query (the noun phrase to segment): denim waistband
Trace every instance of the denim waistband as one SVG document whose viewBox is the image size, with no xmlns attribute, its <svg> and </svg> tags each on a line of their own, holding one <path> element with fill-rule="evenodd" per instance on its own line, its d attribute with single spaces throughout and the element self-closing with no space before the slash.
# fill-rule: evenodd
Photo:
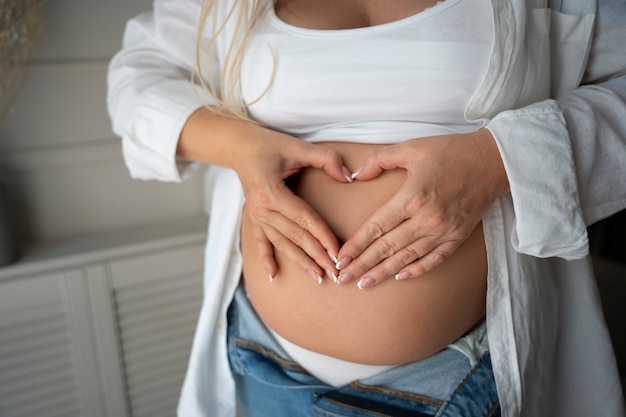
<svg viewBox="0 0 626 417">
<path fill-rule="evenodd" d="M 470 332 L 443 350 L 424 359 L 404 365 L 400 365 L 376 375 L 370 376 L 359 381 L 364 383 L 402 388 L 403 380 L 408 379 L 410 386 L 414 384 L 416 378 L 404 378 L 405 375 L 413 375 L 417 372 L 425 376 L 429 383 L 425 389 L 429 394 L 438 397 L 444 395 L 449 390 L 456 386 L 456 379 L 455 374 L 464 372 L 474 366 L 488 351 L 485 323 L 481 323 Z M 288 353 L 276 340 L 255 311 L 248 298 L 244 289 L 240 287 L 236 292 L 233 303 L 237 313 L 228 319 L 237 321 L 228 325 L 236 326 L 236 337 L 259 345 L 283 360 L 291 361 L 302 368 L 304 374 L 312 364 L 300 364 L 293 360 Z M 328 385 L 316 379 L 317 384 Z M 450 382 L 449 387 L 446 381 Z"/>
</svg>

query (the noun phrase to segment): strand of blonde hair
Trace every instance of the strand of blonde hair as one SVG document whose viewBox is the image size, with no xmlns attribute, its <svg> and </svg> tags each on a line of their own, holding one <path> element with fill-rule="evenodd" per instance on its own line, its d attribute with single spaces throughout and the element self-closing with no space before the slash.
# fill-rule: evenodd
<svg viewBox="0 0 626 417">
<path fill-rule="evenodd" d="M 245 119 L 250 120 L 247 112 L 248 107 L 260 100 L 269 88 L 273 77 L 273 71 L 269 83 L 259 97 L 250 103 L 242 103 L 239 92 L 239 83 L 242 64 L 247 42 L 253 30 L 260 6 L 261 0 L 234 0 L 223 21 L 219 20 L 220 13 L 219 6 L 224 4 L 224 0 L 204 0 L 202 7 L 196 42 L 196 61 L 192 76 L 192 82 L 195 87 L 196 78 L 203 89 L 212 97 L 216 104 L 211 106 L 211 110 Z M 232 19 L 236 19 L 232 39 L 229 39 L 225 55 L 221 59 L 219 71 L 215 67 L 216 57 L 216 46 L 220 36 L 224 35 L 226 27 Z M 208 41 L 203 47 L 202 42 L 205 38 L 204 34 L 208 18 L 212 19 L 211 26 L 211 32 L 207 35 Z M 202 60 L 206 57 L 208 61 L 208 66 L 205 78 L 203 71 Z"/>
</svg>

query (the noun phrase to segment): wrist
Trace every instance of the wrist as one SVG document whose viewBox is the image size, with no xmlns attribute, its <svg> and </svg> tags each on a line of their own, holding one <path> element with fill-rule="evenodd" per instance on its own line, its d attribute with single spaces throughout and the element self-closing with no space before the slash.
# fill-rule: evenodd
<svg viewBox="0 0 626 417">
<path fill-rule="evenodd" d="M 242 150 L 247 148 L 244 143 L 255 136 L 254 129 L 264 129 L 250 121 L 218 113 L 207 107 L 201 107 L 192 113 L 187 120 L 180 134 L 176 152 L 177 156 L 193 161 L 201 162 L 235 169 L 237 159 L 241 154 Z"/>
<path fill-rule="evenodd" d="M 504 165 L 496 140 L 489 129 L 482 129 L 474 133 L 474 146 L 476 146 L 478 156 L 482 164 L 482 169 L 485 173 L 486 179 L 492 183 L 496 198 L 510 191 L 510 187 L 507 174 Z"/>
</svg>

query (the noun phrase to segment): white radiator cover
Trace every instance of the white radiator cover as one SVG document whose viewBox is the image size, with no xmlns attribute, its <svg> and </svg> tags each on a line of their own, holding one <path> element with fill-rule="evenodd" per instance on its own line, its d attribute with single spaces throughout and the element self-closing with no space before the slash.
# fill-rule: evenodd
<svg viewBox="0 0 626 417">
<path fill-rule="evenodd" d="M 202 275 L 206 228 L 205 217 L 193 217 L 169 222 L 90 236 L 35 248 L 17 264 L 0 269 L 0 417 L 6 417 L 167 417 L 174 416 L 202 300 Z"/>
</svg>

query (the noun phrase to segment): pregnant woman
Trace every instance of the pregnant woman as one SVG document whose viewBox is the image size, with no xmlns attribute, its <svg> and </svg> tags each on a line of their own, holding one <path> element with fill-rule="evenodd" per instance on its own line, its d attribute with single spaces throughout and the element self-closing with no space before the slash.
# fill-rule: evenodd
<svg viewBox="0 0 626 417">
<path fill-rule="evenodd" d="M 367 160 L 368 155 L 385 145 L 414 138 L 474 131 L 479 127 L 464 120 L 464 110 L 486 71 L 491 45 L 491 8 L 487 0 L 456 1 L 452 0 L 422 11 L 419 2 L 408 2 L 396 13 L 405 17 L 388 22 L 372 15 L 375 24 L 364 28 L 352 12 L 342 17 L 338 4 L 332 2 L 326 11 L 318 4 L 307 14 L 307 2 L 290 2 L 271 11 L 256 28 L 243 62 L 241 76 L 242 96 L 247 103 L 264 94 L 248 109 L 251 117 L 262 124 L 336 151 L 346 166 L 354 170 Z M 277 251 L 278 273 L 273 284 L 269 286 L 254 236 L 252 222 L 246 206 L 243 217 L 242 234 L 243 275 L 247 291 L 257 312 L 273 331 L 298 346 L 334 357 L 365 364 L 396 365 L 419 360 L 440 350 L 472 328 L 484 316 L 486 285 L 486 257 L 481 228 L 477 227 L 469 239 L 444 265 L 418 280 L 387 282 L 367 291 L 360 291 L 357 285 L 311 285 L 303 265 Z M 370 214 L 393 197 L 406 179 L 407 173 L 402 169 L 389 170 L 370 181 L 338 182 L 317 168 L 305 168 L 293 181 L 293 192 L 313 207 L 340 241 L 347 241 Z M 331 282 L 338 273 L 332 266 L 325 274 Z M 326 22 L 322 15 L 336 15 L 336 22 Z M 481 22 L 482 29 L 477 31 L 475 22 Z M 303 22 L 297 16 L 308 16 Z"/>
<path fill-rule="evenodd" d="M 127 164 L 135 177 L 181 180 L 195 161 L 211 164 L 214 183 L 205 276 L 205 298 L 179 408 L 179 416 L 290 416 L 361 416 L 396 415 L 435 416 L 556 415 L 623 414 L 614 360 L 590 277 L 575 260 L 586 256 L 585 223 L 623 208 L 626 200 L 579 188 L 576 178 L 587 174 L 599 183 L 626 159 L 623 140 L 626 105 L 618 92 L 625 62 L 592 66 L 586 81 L 613 80 L 588 92 L 570 69 L 590 67 L 588 55 L 566 49 L 552 69 L 550 45 L 565 45 L 572 35 L 587 49 L 603 39 L 591 37 L 596 9 L 572 0 L 569 16 L 526 1 L 448 0 L 234 1 L 160 0 L 153 11 L 129 22 L 122 50 L 113 59 L 109 76 L 109 108 L 116 130 L 123 138 Z M 589 158 L 610 148 L 606 172 L 578 154 L 582 148 Z M 590 126 L 597 132 L 594 146 L 581 146 Z M 624 30 L 624 11 L 618 8 L 613 28 Z M 544 80 L 550 71 L 560 75 L 555 86 Z M 550 23 L 569 26 L 569 31 L 550 31 Z M 609 105 L 615 118 L 598 116 Z M 585 209 L 601 205 L 604 211 L 588 214 Z M 596 355 L 584 354 L 592 339 Z M 623 184 L 609 187 L 624 196 Z M 196 69 L 198 85 L 188 83 Z M 565 325 L 578 316 L 576 329 Z"/>
</svg>

